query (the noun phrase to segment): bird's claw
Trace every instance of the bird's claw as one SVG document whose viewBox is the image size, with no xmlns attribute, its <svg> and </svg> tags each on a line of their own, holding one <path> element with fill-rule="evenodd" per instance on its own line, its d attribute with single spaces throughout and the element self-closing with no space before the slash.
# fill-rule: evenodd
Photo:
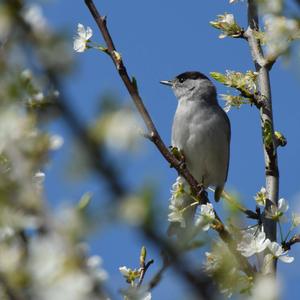
<svg viewBox="0 0 300 300">
<path fill-rule="evenodd" d="M 170 146 L 170 150 L 171 152 L 179 162 L 179 168 L 182 169 L 186 168 L 185 156 L 182 150 L 177 147 Z"/>
<path fill-rule="evenodd" d="M 208 195 L 206 190 L 205 189 L 203 184 L 199 184 L 198 186 L 199 190 L 197 194 L 197 197 L 200 201 L 205 203 L 206 201 L 207 203 L 207 199 Z"/>
</svg>

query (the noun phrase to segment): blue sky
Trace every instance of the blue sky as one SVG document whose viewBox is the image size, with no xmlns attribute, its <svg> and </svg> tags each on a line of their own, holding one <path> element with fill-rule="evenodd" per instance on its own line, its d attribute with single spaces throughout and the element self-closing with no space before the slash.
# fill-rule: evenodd
<svg viewBox="0 0 300 300">
<path fill-rule="evenodd" d="M 95 2 L 102 14 L 108 15 L 108 24 L 118 50 L 121 53 L 130 74 L 137 78 L 141 95 L 166 144 L 170 144 L 170 130 L 176 102 L 171 90 L 159 84 L 161 79 L 169 79 L 184 71 L 191 70 L 198 70 L 208 75 L 212 71 L 234 70 L 243 72 L 254 68 L 246 41 L 231 39 L 218 39 L 219 32 L 209 25 L 209 21 L 214 20 L 217 15 L 225 12 L 233 13 L 241 26 L 246 26 L 246 6 L 242 3 L 230 6 L 226 0 L 188 1 L 132 1 L 104 0 Z M 279 149 L 280 187 L 280 196 L 286 198 L 294 209 L 300 211 L 299 158 L 300 147 L 298 130 L 300 123 L 299 80 L 298 66 L 293 60 L 290 64 L 280 61 L 272 69 L 271 78 L 275 123 L 275 127 L 286 136 L 288 143 L 287 147 Z M 254 209 L 253 195 L 264 185 L 264 167 L 259 114 L 255 107 L 245 106 L 238 110 L 232 109 L 229 113 L 232 130 L 231 159 L 227 188 L 239 193 L 241 200 Z M 97 100 L 100 95 L 108 91 L 113 91 L 126 101 L 130 101 L 129 97 L 110 61 L 107 56 L 96 51 L 89 51 L 83 54 L 74 54 L 74 73 L 65 80 L 65 87 L 73 108 L 82 119 L 88 121 L 96 117 Z M 92 239 L 92 252 L 100 254 L 104 260 L 104 265 L 110 275 L 110 287 L 116 294 L 119 287 L 124 286 L 123 280 L 118 272 L 119 265 L 135 265 L 140 247 L 144 242 L 134 229 L 120 223 L 104 229 Z M 77 199 L 86 191 L 91 191 L 100 196 L 102 189 L 97 178 L 91 175 L 80 184 L 64 180 L 65 171 L 60 163 L 73 152 L 70 148 L 70 132 L 61 121 L 51 126 L 51 131 L 62 134 L 66 141 L 62 149 L 53 156 L 53 160 L 47 172 L 46 191 L 50 199 L 57 204 L 63 201 Z M 169 189 L 176 176 L 174 170 L 170 169 L 153 145 L 145 141 L 143 147 L 143 153 L 136 159 L 130 156 L 127 163 L 125 181 L 134 187 L 146 180 L 151 180 L 159 185 L 159 196 L 167 213 Z M 83 1 L 65 1 L 53 0 L 44 5 L 44 13 L 53 28 L 65 30 L 70 42 L 70 51 L 78 22 L 90 26 L 94 32 L 93 41 L 102 43 L 102 39 Z M 283 281 L 283 298 L 287 299 L 299 294 L 297 275 L 300 265 L 300 258 L 297 254 L 298 245 L 290 253 L 295 256 L 295 262 L 289 266 L 279 262 L 279 276 Z M 183 288 L 169 271 L 160 285 L 153 293 L 154 299 L 182 299 Z M 229 90 L 214 81 L 220 94 Z M 149 254 L 159 261 L 158 252 Z M 217 204 L 216 209 L 222 212 L 222 204 Z M 122 251 L 118 250 L 122 244 Z"/>
</svg>

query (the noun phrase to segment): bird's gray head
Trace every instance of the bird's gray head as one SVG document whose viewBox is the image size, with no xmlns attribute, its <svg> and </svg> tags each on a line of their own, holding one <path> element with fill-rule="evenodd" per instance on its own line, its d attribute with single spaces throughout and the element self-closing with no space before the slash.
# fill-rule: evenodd
<svg viewBox="0 0 300 300">
<path fill-rule="evenodd" d="M 171 86 L 173 90 L 175 95 L 180 101 L 185 99 L 186 100 L 194 101 L 201 100 L 212 104 L 217 102 L 216 97 L 216 91 L 215 87 L 211 81 L 203 74 L 199 72 L 194 71 L 191 71 L 180 74 L 171 80 L 160 81 L 160 83 Z"/>
</svg>

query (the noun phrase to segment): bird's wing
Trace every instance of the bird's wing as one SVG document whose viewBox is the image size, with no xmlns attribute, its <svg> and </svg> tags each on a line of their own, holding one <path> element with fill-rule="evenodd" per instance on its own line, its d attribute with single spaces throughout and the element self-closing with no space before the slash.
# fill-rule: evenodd
<svg viewBox="0 0 300 300">
<path fill-rule="evenodd" d="M 227 167 L 225 181 L 227 180 L 228 174 L 229 165 L 230 155 L 230 148 L 231 132 L 231 128 L 230 121 L 225 111 L 220 107 L 221 110 L 224 117 L 225 122 L 227 126 L 227 135 L 228 145 L 228 149 L 227 154 L 228 152 L 227 163 Z"/>
<path fill-rule="evenodd" d="M 230 121 L 225 111 L 220 107 L 221 114 L 222 114 L 226 124 L 225 130 L 226 130 L 228 144 L 227 155 L 227 159 L 226 174 L 224 184 L 227 180 L 229 167 L 230 153 L 230 148 L 231 132 L 231 128 Z M 217 186 L 215 192 L 214 197 L 216 202 L 218 202 L 220 198 L 223 191 L 224 185 L 222 186 Z"/>
</svg>

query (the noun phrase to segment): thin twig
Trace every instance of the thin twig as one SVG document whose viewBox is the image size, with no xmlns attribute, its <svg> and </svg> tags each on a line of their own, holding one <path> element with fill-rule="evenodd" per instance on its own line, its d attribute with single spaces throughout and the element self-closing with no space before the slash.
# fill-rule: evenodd
<svg viewBox="0 0 300 300">
<path fill-rule="evenodd" d="M 256 214 L 258 213 L 253 211 L 249 209 L 248 209 L 242 205 L 242 204 L 238 202 L 229 194 L 224 190 L 223 191 L 221 197 L 222 197 L 231 205 L 235 208 L 239 210 L 241 212 L 245 214 L 248 218 L 253 219 L 259 220 L 260 219 L 260 215 Z M 211 190 L 213 190 L 212 188 Z"/>
<path fill-rule="evenodd" d="M 147 262 L 147 263 L 142 266 L 141 273 L 137 286 L 138 287 L 140 287 L 143 282 L 145 275 L 147 271 L 150 266 L 151 265 L 155 262 L 154 261 L 152 258 L 151 260 Z"/>
<path fill-rule="evenodd" d="M 167 255 L 162 254 L 163 262 L 162 266 L 161 267 L 149 282 L 148 284 L 149 288 L 149 290 L 151 290 L 156 287 L 161 280 L 163 274 L 170 265 L 170 260 L 169 260 Z"/>
<path fill-rule="evenodd" d="M 294 236 L 288 241 L 283 243 L 282 245 L 285 251 L 290 250 L 292 245 L 297 244 L 295 243 L 300 243 L 300 234 Z"/>
</svg>

